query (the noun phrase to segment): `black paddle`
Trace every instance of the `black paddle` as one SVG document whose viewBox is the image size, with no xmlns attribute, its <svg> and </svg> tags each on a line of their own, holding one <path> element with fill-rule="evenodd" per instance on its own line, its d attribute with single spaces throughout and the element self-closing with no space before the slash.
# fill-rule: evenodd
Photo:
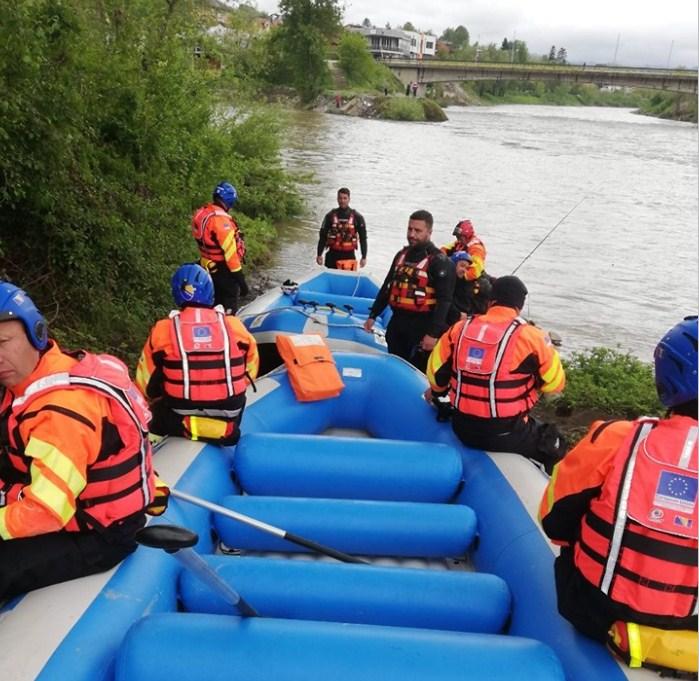
<svg viewBox="0 0 699 681">
<path fill-rule="evenodd" d="M 182 527 L 171 525 L 152 525 L 139 530 L 136 534 L 135 539 L 140 545 L 161 549 L 173 555 L 184 567 L 192 572 L 204 583 L 212 589 L 228 602 L 239 610 L 242 615 L 249 617 L 259 616 L 258 612 L 238 593 L 217 575 L 200 555 L 191 548 L 198 542 L 198 534 Z"/>
<path fill-rule="evenodd" d="M 207 509 L 213 512 L 245 524 L 316 552 L 346 563 L 369 564 L 367 561 L 316 542 L 256 519 L 175 489 L 170 489 L 171 496 Z"/>
</svg>

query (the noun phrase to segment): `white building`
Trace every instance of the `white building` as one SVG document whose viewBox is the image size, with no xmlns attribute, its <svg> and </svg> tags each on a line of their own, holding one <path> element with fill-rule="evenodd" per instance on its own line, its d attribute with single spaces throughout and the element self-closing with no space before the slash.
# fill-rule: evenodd
<svg viewBox="0 0 699 681">
<path fill-rule="evenodd" d="M 389 57 L 418 59 L 435 57 L 437 38 L 429 33 L 425 33 L 375 27 L 353 26 L 346 26 L 347 30 L 358 32 L 366 38 L 370 52 L 376 57 L 383 58 Z"/>
<path fill-rule="evenodd" d="M 410 57 L 415 59 L 430 58 L 435 56 L 436 50 L 437 37 L 432 34 L 412 31 L 403 31 L 410 38 Z"/>
</svg>

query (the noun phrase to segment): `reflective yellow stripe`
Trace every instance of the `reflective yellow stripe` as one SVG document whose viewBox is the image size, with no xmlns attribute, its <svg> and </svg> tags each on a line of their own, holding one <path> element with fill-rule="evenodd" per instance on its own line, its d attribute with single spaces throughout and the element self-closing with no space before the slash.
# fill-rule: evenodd
<svg viewBox="0 0 699 681">
<path fill-rule="evenodd" d="M 235 238 L 234 234 L 230 231 L 225 238 L 221 246 L 224 252 L 224 255 L 227 261 L 234 255 L 237 255 L 237 250 Z"/>
<path fill-rule="evenodd" d="M 198 430 L 197 417 L 193 416 L 189 416 L 189 428 L 191 435 L 191 440 L 196 441 L 198 440 L 199 431 Z"/>
<path fill-rule="evenodd" d="M 144 395 L 146 394 L 146 389 L 151 378 L 152 374 L 148 369 L 145 354 L 143 353 L 140 358 L 137 366 L 136 377 L 136 384 Z"/>
<path fill-rule="evenodd" d="M 551 510 L 554 504 L 555 498 L 555 487 L 559 468 L 557 464 L 554 468 L 546 490 L 547 513 Z"/>
<path fill-rule="evenodd" d="M 642 650 L 641 635 L 639 627 L 636 623 L 630 622 L 626 623 L 628 636 L 630 661 L 628 665 L 632 668 L 641 668 L 643 659 L 642 656 Z"/>
<path fill-rule="evenodd" d="M 6 525 L 6 521 L 5 516 L 6 518 L 7 507 L 3 508 L 0 508 L 0 537 L 4 540 L 8 540 L 14 538 L 10 534 L 8 530 Z"/>
<path fill-rule="evenodd" d="M 557 352 L 554 356 L 551 367 L 541 375 L 544 384 L 541 388 L 541 392 L 543 393 L 555 391 L 561 384 L 564 379 L 563 369 Z"/>
<path fill-rule="evenodd" d="M 65 492 L 57 487 L 54 483 L 44 476 L 40 476 L 37 480 L 33 481 L 31 485 L 28 489 L 28 493 L 34 498 L 60 518 L 61 522 L 65 526 L 75 513 L 75 507 Z"/>
<path fill-rule="evenodd" d="M 32 436 L 25 450 L 28 456 L 41 461 L 44 466 L 51 471 L 65 483 L 75 497 L 86 487 L 86 479 L 69 458 L 53 445 Z M 41 470 L 32 464 L 32 481 L 36 475 L 41 476 Z"/>
</svg>

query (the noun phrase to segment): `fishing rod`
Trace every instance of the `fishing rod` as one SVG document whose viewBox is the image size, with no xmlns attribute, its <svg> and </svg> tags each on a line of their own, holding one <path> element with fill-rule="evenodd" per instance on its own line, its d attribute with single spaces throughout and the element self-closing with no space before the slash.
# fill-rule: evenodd
<svg viewBox="0 0 699 681">
<path fill-rule="evenodd" d="M 511 273 L 513 276 L 521 267 L 536 251 L 556 230 L 588 197 L 586 194 L 579 202 L 564 215 L 534 247 L 515 268 Z"/>
</svg>

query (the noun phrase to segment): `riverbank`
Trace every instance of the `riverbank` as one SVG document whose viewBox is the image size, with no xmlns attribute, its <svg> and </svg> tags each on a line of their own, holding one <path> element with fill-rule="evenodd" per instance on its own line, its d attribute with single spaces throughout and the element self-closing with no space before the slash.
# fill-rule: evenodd
<svg viewBox="0 0 699 681">
<path fill-rule="evenodd" d="M 327 95 L 321 95 L 313 106 L 313 110 L 338 115 L 343 115 L 374 119 L 421 122 L 441 122 L 449 119 L 439 104 L 432 99 L 422 97 L 418 98 L 399 95 L 382 95 L 360 94 L 347 96 L 339 93 Z"/>
</svg>

